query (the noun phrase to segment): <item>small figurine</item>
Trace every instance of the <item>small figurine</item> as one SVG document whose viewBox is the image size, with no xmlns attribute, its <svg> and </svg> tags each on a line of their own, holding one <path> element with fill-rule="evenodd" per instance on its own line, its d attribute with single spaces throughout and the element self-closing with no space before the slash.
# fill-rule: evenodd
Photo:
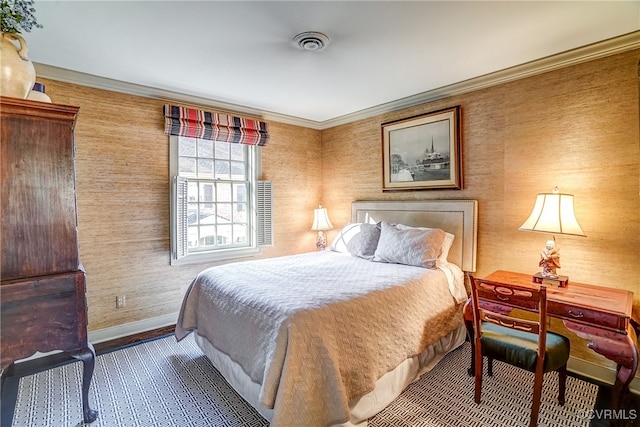
<svg viewBox="0 0 640 427">
<path fill-rule="evenodd" d="M 561 268 L 559 260 L 559 250 L 555 246 L 555 240 L 547 240 L 545 247 L 541 253 L 541 258 L 539 264 L 540 267 L 542 267 L 542 276 L 550 278 L 557 278 L 556 269 Z"/>
</svg>

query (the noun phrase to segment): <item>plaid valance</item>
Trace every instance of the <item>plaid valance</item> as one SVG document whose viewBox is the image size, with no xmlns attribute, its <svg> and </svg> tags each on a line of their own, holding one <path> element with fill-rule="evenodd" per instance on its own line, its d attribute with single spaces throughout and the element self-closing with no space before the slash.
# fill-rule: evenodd
<svg viewBox="0 0 640 427">
<path fill-rule="evenodd" d="M 166 134 L 242 144 L 263 146 L 267 144 L 269 137 L 267 123 L 259 120 L 210 112 L 167 104 L 163 108 L 165 119 L 165 130 Z"/>
</svg>

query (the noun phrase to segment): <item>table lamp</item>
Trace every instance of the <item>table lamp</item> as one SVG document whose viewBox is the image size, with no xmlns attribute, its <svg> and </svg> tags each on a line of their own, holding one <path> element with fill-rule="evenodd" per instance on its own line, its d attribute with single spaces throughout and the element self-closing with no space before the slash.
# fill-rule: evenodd
<svg viewBox="0 0 640 427">
<path fill-rule="evenodd" d="M 332 229 L 333 227 L 330 221 L 328 216 L 327 209 L 319 205 L 320 208 L 314 209 L 314 218 L 312 226 L 312 230 L 318 230 L 318 236 L 316 246 L 319 251 L 325 250 L 326 246 L 326 239 L 324 235 L 323 231 Z"/>
<path fill-rule="evenodd" d="M 578 223 L 574 212 L 573 195 L 560 193 L 556 186 L 551 193 L 541 193 L 537 195 L 536 201 L 532 212 L 528 219 L 520 226 L 519 230 L 552 233 L 552 239 L 547 241 L 545 246 L 540 255 L 539 265 L 543 270 L 533 275 L 533 282 L 538 283 L 544 283 L 564 287 L 568 286 L 568 277 L 556 274 L 556 269 L 560 268 L 559 255 L 559 250 L 556 245 L 555 234 L 582 236 L 586 236 Z"/>
</svg>

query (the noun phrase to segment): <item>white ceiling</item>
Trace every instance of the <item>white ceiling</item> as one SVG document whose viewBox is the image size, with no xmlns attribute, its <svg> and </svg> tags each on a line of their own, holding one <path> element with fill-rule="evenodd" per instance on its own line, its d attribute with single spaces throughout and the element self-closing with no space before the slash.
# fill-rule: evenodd
<svg viewBox="0 0 640 427">
<path fill-rule="evenodd" d="M 44 28 L 25 33 L 31 60 L 39 65 L 58 68 L 231 105 L 322 123 L 360 111 L 608 39 L 640 30 L 640 0 L 630 1 L 321 1 L 65 1 L 35 0 L 37 20 Z M 319 31 L 330 37 L 330 44 L 322 51 L 304 51 L 296 47 L 291 39 L 303 31 Z"/>
</svg>

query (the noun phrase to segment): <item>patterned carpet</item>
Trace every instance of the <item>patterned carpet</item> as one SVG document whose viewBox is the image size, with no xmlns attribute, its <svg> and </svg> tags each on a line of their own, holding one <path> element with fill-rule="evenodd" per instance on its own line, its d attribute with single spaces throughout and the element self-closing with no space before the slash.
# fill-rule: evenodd
<svg viewBox="0 0 640 427">
<path fill-rule="evenodd" d="M 99 419 L 90 425 L 94 427 L 136 427 L 140 426 L 171 427 L 215 426 L 220 427 L 253 427 L 268 426 L 267 422 L 237 394 L 229 386 L 204 356 L 190 337 L 177 344 L 173 337 L 167 337 L 98 356 L 90 396 L 91 407 L 99 411 Z M 525 426 L 528 422 L 533 375 L 497 362 L 494 366 L 494 378 L 485 376 L 482 405 L 473 403 L 473 378 L 467 376 L 470 346 L 466 344 L 449 355 L 432 371 L 413 384 L 385 410 L 369 421 L 371 427 Z M 20 379 L 13 427 L 82 427 L 80 387 L 81 363 L 74 363 Z M 557 406 L 557 377 L 553 374 L 547 374 L 538 424 L 542 427 L 588 426 L 590 413 L 597 395 L 597 386 L 569 377 L 567 387 L 567 401 L 564 407 Z"/>
</svg>

